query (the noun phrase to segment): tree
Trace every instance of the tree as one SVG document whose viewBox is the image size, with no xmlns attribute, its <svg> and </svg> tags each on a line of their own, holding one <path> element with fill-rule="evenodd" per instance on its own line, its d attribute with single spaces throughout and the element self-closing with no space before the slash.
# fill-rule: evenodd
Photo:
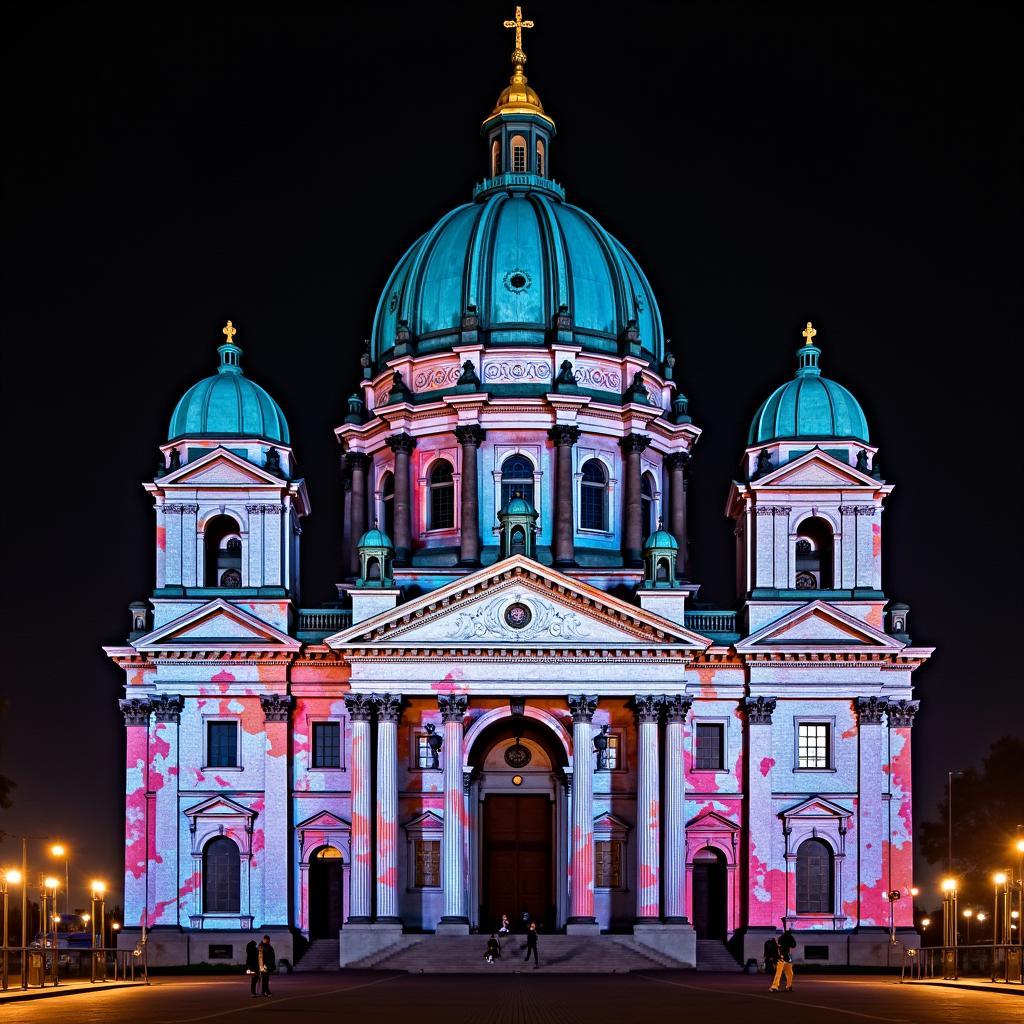
<svg viewBox="0 0 1024 1024">
<path fill-rule="evenodd" d="M 961 901 L 979 902 L 987 906 L 991 899 L 993 872 L 1015 864 L 1014 844 L 1018 836 L 1018 826 L 1024 826 L 1024 739 L 1005 735 L 993 743 L 983 760 L 981 769 L 970 768 L 954 782 L 953 805 L 954 809 L 952 842 L 953 852 L 952 874 L 960 881 Z M 920 851 L 929 863 L 945 865 L 947 858 L 948 828 L 948 795 L 938 804 L 936 820 L 922 822 L 920 829 Z"/>
</svg>

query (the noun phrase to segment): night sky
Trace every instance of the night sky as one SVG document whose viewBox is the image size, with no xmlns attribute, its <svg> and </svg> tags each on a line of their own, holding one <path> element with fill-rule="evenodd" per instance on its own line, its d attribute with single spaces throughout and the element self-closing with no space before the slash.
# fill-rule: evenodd
<svg viewBox="0 0 1024 1024">
<path fill-rule="evenodd" d="M 7 28 L 4 222 L 8 259 L 3 365 L 7 499 L 3 502 L 7 609 L 0 770 L 19 783 L 0 829 L 64 837 L 73 847 L 73 886 L 99 873 L 120 887 L 124 728 L 116 703 L 123 677 L 99 650 L 126 637 L 129 604 L 153 588 L 153 512 L 139 482 L 150 477 L 176 398 L 214 368 L 224 319 L 234 319 L 247 371 L 283 405 L 314 508 L 303 534 L 303 606 L 331 599 L 340 559 L 338 452 L 332 432 L 359 377 L 358 357 L 388 272 L 410 243 L 451 207 L 465 201 L 486 166 L 477 128 L 509 76 L 511 3 L 337 5 L 335 17 L 295 17 L 251 4 L 41 5 Z M 861 399 L 893 493 L 884 521 L 885 592 L 910 604 L 913 641 L 940 649 L 916 678 L 922 708 L 915 726 L 916 817 L 931 817 L 949 769 L 975 764 L 996 736 L 1024 731 L 1016 636 L 1020 569 L 1020 375 L 1009 368 L 1021 336 L 1011 306 L 1020 239 L 1018 63 L 1005 13 L 971 4 L 951 13 L 937 5 L 537 4 L 526 5 L 528 75 L 560 130 L 550 153 L 554 177 L 634 253 L 652 282 L 678 361 L 674 372 L 702 429 L 691 487 L 693 569 L 704 603 L 732 605 L 733 540 L 723 507 L 755 407 L 792 373 L 803 323 L 814 320 L 824 371 Z M 16 857 L 15 843 L 2 843 L 0 862 Z"/>
</svg>

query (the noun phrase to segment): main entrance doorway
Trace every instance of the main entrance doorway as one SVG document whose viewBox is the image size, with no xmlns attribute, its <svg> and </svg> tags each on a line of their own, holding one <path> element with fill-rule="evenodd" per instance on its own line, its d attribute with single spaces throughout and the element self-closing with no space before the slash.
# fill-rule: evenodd
<svg viewBox="0 0 1024 1024">
<path fill-rule="evenodd" d="M 342 924 L 343 902 L 343 864 L 341 853 L 333 847 L 321 847 L 311 857 L 309 865 L 309 921 L 310 939 L 325 938 L 337 939 Z"/>
<path fill-rule="evenodd" d="M 525 909 L 535 921 L 549 929 L 553 927 L 554 913 L 551 884 L 553 811 L 551 802 L 547 795 L 524 794 L 520 795 L 488 794 L 483 803 L 483 903 L 480 927 L 485 931 L 497 929 L 503 913 L 508 915 L 515 929 Z"/>
<path fill-rule="evenodd" d="M 693 922 L 697 938 L 726 939 L 727 872 L 724 860 L 718 852 L 706 847 L 695 854 L 692 873 L 692 905 Z"/>
</svg>

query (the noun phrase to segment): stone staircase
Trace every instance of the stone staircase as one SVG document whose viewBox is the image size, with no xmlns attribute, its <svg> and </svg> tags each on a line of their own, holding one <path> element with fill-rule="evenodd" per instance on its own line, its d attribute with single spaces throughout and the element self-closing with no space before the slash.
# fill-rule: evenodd
<svg viewBox="0 0 1024 1024">
<path fill-rule="evenodd" d="M 312 942 L 304 955 L 294 968 L 296 972 L 318 972 L 339 970 L 339 941 L 335 939 L 317 939 Z"/>
<path fill-rule="evenodd" d="M 706 939 L 697 939 L 697 949 L 696 956 L 697 970 L 701 972 L 722 972 L 739 973 L 743 971 L 741 966 L 722 940 Z"/>
<path fill-rule="evenodd" d="M 487 964 L 484 958 L 488 935 L 475 934 L 468 936 L 449 936 L 427 935 L 405 936 L 400 944 L 350 964 L 352 968 L 369 968 L 417 973 L 481 973 L 504 974 L 533 969 L 533 963 L 525 964 L 525 937 L 518 935 L 507 937 L 502 941 L 502 957 L 493 964 Z M 553 973 L 617 973 L 680 967 L 673 960 L 636 942 L 632 936 L 572 936 L 558 934 L 541 936 L 538 947 L 542 971 Z"/>
</svg>

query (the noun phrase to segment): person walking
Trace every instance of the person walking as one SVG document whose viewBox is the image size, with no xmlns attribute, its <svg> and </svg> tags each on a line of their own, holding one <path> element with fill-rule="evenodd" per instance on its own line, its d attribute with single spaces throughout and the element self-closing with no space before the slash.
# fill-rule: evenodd
<svg viewBox="0 0 1024 1024">
<path fill-rule="evenodd" d="M 255 940 L 250 940 L 246 947 L 246 959 L 245 964 L 246 970 L 246 974 L 250 976 L 251 997 L 257 997 L 257 985 L 259 981 L 259 960 L 258 947 Z"/>
<path fill-rule="evenodd" d="M 770 977 L 774 978 L 775 973 L 779 958 L 780 951 L 778 941 L 773 935 L 764 944 L 764 957 L 765 971 Z"/>
<path fill-rule="evenodd" d="M 276 955 L 269 936 L 265 935 L 258 948 L 258 958 L 259 976 L 261 987 L 261 996 L 270 997 L 269 979 L 270 973 L 276 969 Z"/>
<path fill-rule="evenodd" d="M 535 962 L 534 969 L 538 969 L 539 965 L 538 952 L 538 936 L 536 922 L 531 922 L 527 933 L 526 954 L 524 962 L 528 962 L 531 954 L 532 953 Z"/>
<path fill-rule="evenodd" d="M 773 982 L 770 992 L 780 992 L 780 982 L 785 982 L 782 991 L 793 992 L 793 979 L 794 975 L 792 958 L 797 942 L 784 917 L 782 920 L 784 931 L 778 942 L 779 950 L 779 957 Z"/>
</svg>

